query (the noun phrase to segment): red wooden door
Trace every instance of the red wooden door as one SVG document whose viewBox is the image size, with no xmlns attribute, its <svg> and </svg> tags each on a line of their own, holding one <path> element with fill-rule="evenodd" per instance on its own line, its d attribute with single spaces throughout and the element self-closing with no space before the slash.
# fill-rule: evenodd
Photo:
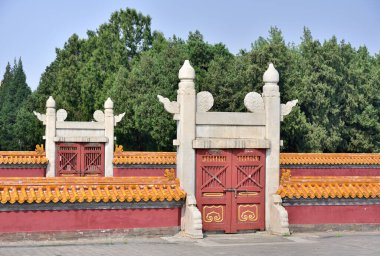
<svg viewBox="0 0 380 256">
<path fill-rule="evenodd" d="M 231 153 L 227 150 L 197 150 L 196 157 L 197 172 L 196 175 L 196 194 L 198 207 L 202 215 L 203 228 L 206 230 L 228 230 L 231 225 L 231 219 L 229 214 L 231 211 L 231 193 L 226 193 L 226 190 L 231 187 Z"/>
<path fill-rule="evenodd" d="M 222 150 L 197 150 L 196 159 L 196 194 L 198 207 L 201 212 L 204 230 L 223 230 L 227 233 L 234 233 L 240 230 L 263 230 L 265 226 L 264 219 L 264 211 L 265 207 L 264 200 L 265 168 L 265 151 L 254 149 L 226 149 Z"/>
<path fill-rule="evenodd" d="M 82 176 L 104 176 L 104 144 L 100 143 L 89 143 L 83 145 L 81 154 L 82 164 L 81 163 L 82 171 Z"/>
<path fill-rule="evenodd" d="M 231 232 L 235 232 L 238 230 L 264 230 L 265 226 L 265 218 L 264 214 L 265 206 L 265 198 L 264 194 L 265 182 L 265 151 L 256 149 L 237 149 L 232 151 L 232 186 L 234 195 L 232 197 L 231 228 Z"/>
<path fill-rule="evenodd" d="M 55 146 L 57 147 L 56 170 L 56 176 L 104 176 L 104 144 L 100 143 L 59 143 Z"/>
</svg>

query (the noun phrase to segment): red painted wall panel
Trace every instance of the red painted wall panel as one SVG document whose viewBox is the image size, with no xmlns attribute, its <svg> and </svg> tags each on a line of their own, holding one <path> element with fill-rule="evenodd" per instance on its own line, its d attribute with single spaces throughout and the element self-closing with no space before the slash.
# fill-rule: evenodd
<svg viewBox="0 0 380 256">
<path fill-rule="evenodd" d="M 380 223 L 380 205 L 341 205 L 337 206 L 284 206 L 288 212 L 289 224 L 344 224 L 353 223 L 357 224 L 376 223 Z"/>
<path fill-rule="evenodd" d="M 111 229 L 145 228 L 168 227 L 175 227 L 180 225 L 180 208 L 162 209 L 134 209 L 112 210 L 77 210 L 55 211 L 28 211 L 0 212 L 0 233 L 27 232 L 69 231 L 88 230 Z"/>
<path fill-rule="evenodd" d="M 170 168 L 114 168 L 114 176 L 117 177 L 121 177 L 140 176 L 164 176 L 164 173 L 166 169 L 172 169 Z"/>
<path fill-rule="evenodd" d="M 45 177 L 46 171 L 46 169 L 44 168 L 0 168 L 0 177 Z"/>
<path fill-rule="evenodd" d="M 380 176 L 380 168 L 352 168 L 354 169 L 346 168 L 341 169 L 335 168 L 323 168 L 325 169 L 319 168 L 321 169 L 315 168 L 285 168 L 291 170 L 291 175 L 294 176 Z"/>
</svg>

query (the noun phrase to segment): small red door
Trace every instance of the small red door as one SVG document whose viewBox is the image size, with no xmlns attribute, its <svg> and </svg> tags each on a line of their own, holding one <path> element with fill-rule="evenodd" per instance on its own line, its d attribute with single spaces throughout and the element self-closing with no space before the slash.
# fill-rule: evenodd
<svg viewBox="0 0 380 256">
<path fill-rule="evenodd" d="M 57 147 L 56 170 L 56 176 L 104 176 L 104 144 L 100 143 L 59 143 L 55 146 Z"/>
<path fill-rule="evenodd" d="M 264 218 L 265 200 L 264 192 L 265 176 L 265 151 L 256 149 L 226 149 L 222 150 L 197 150 L 196 196 L 199 210 L 201 211 L 204 230 L 223 230 L 227 233 L 234 233 L 240 230 L 264 230 L 265 226 Z"/>
<path fill-rule="evenodd" d="M 87 143 L 89 144 L 84 144 L 81 151 L 81 158 L 82 162 L 81 166 L 82 170 L 82 176 L 104 176 L 104 144 L 102 143 Z"/>
</svg>

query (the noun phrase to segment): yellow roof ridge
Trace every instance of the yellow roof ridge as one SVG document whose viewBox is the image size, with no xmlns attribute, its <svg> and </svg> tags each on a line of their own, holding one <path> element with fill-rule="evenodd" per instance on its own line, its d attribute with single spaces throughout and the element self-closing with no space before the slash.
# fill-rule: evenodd
<svg viewBox="0 0 380 256">
<path fill-rule="evenodd" d="M 41 177 L 19 178 L 2 178 L 0 181 L 0 204 L 12 203 L 57 203 L 59 202 L 64 203 L 69 202 L 73 203 L 90 202 L 116 202 L 165 201 L 177 201 L 184 200 L 186 196 L 185 191 L 179 187 L 179 179 L 174 179 L 171 175 L 167 175 L 171 177 L 71 177 Z"/>
<path fill-rule="evenodd" d="M 318 199 L 325 198 L 380 198 L 380 176 L 299 176 L 291 177 L 291 170 L 283 170 L 279 188 L 277 192 L 282 198 L 318 198 Z"/>
<path fill-rule="evenodd" d="M 127 151 L 123 151 L 121 152 L 115 152 L 113 163 L 117 165 L 118 164 L 159 164 L 157 165 L 172 164 L 170 165 L 176 164 L 176 152 L 149 152 Z"/>
<path fill-rule="evenodd" d="M 280 164 L 285 165 L 291 165 L 289 164 L 297 165 L 301 165 L 305 164 L 316 165 L 328 164 L 337 165 L 380 165 L 380 153 L 280 153 Z"/>
</svg>

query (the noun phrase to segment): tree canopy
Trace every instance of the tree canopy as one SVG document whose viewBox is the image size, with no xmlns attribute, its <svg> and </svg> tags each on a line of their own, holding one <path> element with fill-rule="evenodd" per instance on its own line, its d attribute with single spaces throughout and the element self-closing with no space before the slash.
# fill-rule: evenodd
<svg viewBox="0 0 380 256">
<path fill-rule="evenodd" d="M 50 94 L 56 99 L 57 107 L 68 110 L 68 120 L 91 120 L 94 111 L 102 108 L 106 98 L 110 96 L 115 103 L 115 113 L 126 112 L 124 120 L 116 127 L 117 143 L 131 150 L 173 150 L 172 141 L 175 137 L 175 123 L 159 104 L 156 95 L 160 94 L 175 100 L 178 83 L 178 71 L 185 59 L 189 59 L 196 72 L 196 91 L 208 90 L 213 94 L 215 101 L 212 111 L 245 111 L 243 100 L 247 92 L 254 91 L 261 93 L 263 84 L 262 76 L 271 61 L 280 73 L 280 89 L 283 102 L 297 98 L 300 102 L 282 124 L 281 136 L 284 141 L 283 151 L 294 152 L 380 152 L 380 55 L 372 56 L 364 46 L 356 49 L 346 42 L 333 37 L 323 42 L 313 38 L 310 30 L 305 28 L 299 45 L 287 44 L 278 28 L 270 28 L 268 38 L 260 37 L 253 43 L 250 50 L 242 50 L 235 56 L 222 43 L 214 44 L 207 43 L 199 31 L 190 32 L 187 40 L 174 36 L 167 38 L 160 32 L 151 31 L 151 18 L 131 9 L 114 12 L 107 23 L 101 24 L 96 31 L 88 31 L 85 39 L 74 34 L 67 41 L 62 49 L 56 49 L 56 58 L 43 73 L 37 90 L 32 93 L 26 84 L 21 61 L 6 67 L 0 91 L 0 120 L 1 124 L 0 149 L 32 149 L 37 142 L 42 143 L 43 128 L 32 114 L 33 109 L 44 113 L 46 100 Z"/>
<path fill-rule="evenodd" d="M 18 131 L 18 127 L 16 125 L 18 119 L 21 122 L 26 121 L 22 118 L 25 103 L 32 93 L 26 82 L 26 76 L 24 72 L 21 58 L 16 63 L 16 59 L 12 67 L 8 62 L 0 88 L 0 150 L 21 150 L 25 147 L 36 142 L 36 140 L 30 140 L 30 136 L 23 134 L 28 128 L 26 127 L 25 130 Z M 26 122 L 25 126 L 29 125 Z"/>
</svg>

